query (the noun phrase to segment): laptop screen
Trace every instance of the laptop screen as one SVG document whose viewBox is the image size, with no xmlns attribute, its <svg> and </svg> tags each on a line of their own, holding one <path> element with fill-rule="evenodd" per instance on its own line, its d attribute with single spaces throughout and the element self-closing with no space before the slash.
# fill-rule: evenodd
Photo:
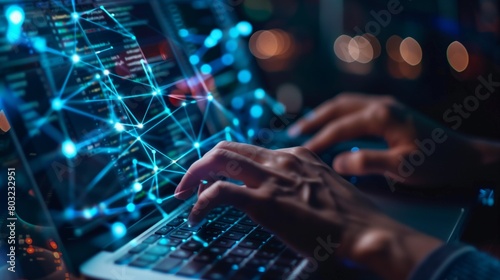
<svg viewBox="0 0 500 280">
<path fill-rule="evenodd" d="M 177 32 L 159 15 L 158 2 L 140 1 L 26 1 L 4 6 L 17 18 L 9 18 L 5 36 L 9 41 L 0 57 L 3 61 L 1 66 L 2 101 L 23 155 L 46 205 L 72 260 L 77 264 L 84 260 L 85 256 L 105 247 L 114 241 L 133 237 L 132 226 L 143 230 L 163 218 L 180 203 L 172 195 L 177 183 L 192 163 L 220 140 L 233 138 L 235 128 L 220 128 L 214 117 L 228 113 L 218 105 L 205 81 L 179 46 Z M 23 25 L 23 32 L 19 31 L 15 25 Z"/>
</svg>

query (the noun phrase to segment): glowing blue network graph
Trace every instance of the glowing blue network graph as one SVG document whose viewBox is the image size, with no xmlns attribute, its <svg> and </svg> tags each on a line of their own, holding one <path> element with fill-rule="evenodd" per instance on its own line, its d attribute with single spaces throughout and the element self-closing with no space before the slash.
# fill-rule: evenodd
<svg viewBox="0 0 500 280">
<path fill-rule="evenodd" d="M 242 128 L 240 119 L 245 115 L 236 116 L 219 101 L 217 87 L 207 83 L 237 62 L 238 38 L 252 34 L 252 26 L 245 21 L 227 29 L 213 28 L 207 35 L 195 34 L 187 29 L 179 29 L 177 34 L 181 40 L 197 45 L 198 49 L 186 56 L 187 66 L 181 62 L 183 57 L 151 21 L 144 21 L 136 16 L 130 6 L 114 7 L 93 7 L 85 10 L 77 9 L 74 3 L 72 7 L 60 6 L 58 12 L 51 13 L 46 22 L 32 20 L 19 4 L 5 8 L 8 25 L 5 37 L 14 48 L 26 48 L 29 55 L 37 55 L 43 72 L 22 69 L 7 76 L 7 88 L 20 77 L 30 81 L 24 91 L 17 91 L 16 86 L 11 87 L 13 100 L 23 113 L 31 144 L 39 146 L 38 157 L 31 162 L 38 173 L 47 173 L 50 180 L 58 183 L 56 191 L 64 204 L 60 216 L 61 220 L 89 220 L 97 217 L 120 216 L 120 221 L 109 225 L 110 231 L 118 237 L 126 233 L 126 225 L 137 219 L 141 209 L 155 205 L 162 212 L 160 205 L 173 198 L 171 193 L 179 177 L 185 174 L 190 164 L 221 140 L 248 141 L 254 134 L 256 128 Z M 256 88 L 228 101 L 233 108 L 242 108 L 245 102 L 242 97 L 250 95 L 254 101 L 246 115 L 257 121 L 264 115 L 264 105 L 277 105 L 262 89 Z M 236 76 L 238 84 L 249 84 L 254 78 L 250 69 L 238 69 Z M 42 36 L 33 30 L 31 24 L 52 29 L 54 36 Z M 219 47 L 222 51 L 219 57 L 211 58 L 208 51 Z M 222 116 L 225 121 L 213 122 L 214 116 Z M 31 83 L 43 85 L 36 89 Z M 84 228 L 77 228 L 83 234 Z"/>
</svg>

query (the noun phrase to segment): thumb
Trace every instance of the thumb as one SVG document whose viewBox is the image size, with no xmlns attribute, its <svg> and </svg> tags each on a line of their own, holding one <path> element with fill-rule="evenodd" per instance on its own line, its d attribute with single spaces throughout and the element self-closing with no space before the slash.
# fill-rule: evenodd
<svg viewBox="0 0 500 280">
<path fill-rule="evenodd" d="M 377 174 L 384 174 L 384 172 L 397 170 L 397 155 L 393 155 L 391 151 L 383 150 L 362 150 L 357 152 L 345 152 L 339 155 L 334 159 L 333 164 L 334 170 L 343 175 L 354 175 L 359 176 Z"/>
</svg>

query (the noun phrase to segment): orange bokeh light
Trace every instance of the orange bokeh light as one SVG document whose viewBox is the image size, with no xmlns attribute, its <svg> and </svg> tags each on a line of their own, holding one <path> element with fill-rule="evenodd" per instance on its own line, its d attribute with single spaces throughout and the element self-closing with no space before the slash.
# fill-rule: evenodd
<svg viewBox="0 0 500 280">
<path fill-rule="evenodd" d="M 50 240 L 49 245 L 52 249 L 56 250 L 58 247 L 57 243 L 55 241 L 51 241 Z"/>
<path fill-rule="evenodd" d="M 25 239 L 26 244 L 31 245 L 33 242 L 32 238 L 28 237 Z"/>
<path fill-rule="evenodd" d="M 469 55 L 467 50 L 464 45 L 457 41 L 453 41 L 449 46 L 447 50 L 447 57 L 450 65 L 454 70 L 458 72 L 462 72 L 466 70 L 469 64 Z"/>
<path fill-rule="evenodd" d="M 26 250 L 28 254 L 33 254 L 35 251 L 35 249 L 31 246 L 26 249 Z"/>
<path fill-rule="evenodd" d="M 400 46 L 400 50 L 401 56 L 405 62 L 412 66 L 415 66 L 421 63 L 423 55 L 422 49 L 420 45 L 415 39 L 411 37 L 407 37 L 401 42 Z"/>
</svg>

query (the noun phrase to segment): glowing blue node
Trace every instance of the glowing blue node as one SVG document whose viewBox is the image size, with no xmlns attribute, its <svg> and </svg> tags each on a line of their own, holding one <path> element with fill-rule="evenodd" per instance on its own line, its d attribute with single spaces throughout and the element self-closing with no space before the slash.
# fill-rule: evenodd
<svg viewBox="0 0 500 280">
<path fill-rule="evenodd" d="M 229 32 L 230 37 L 234 38 L 238 38 L 238 37 L 240 34 L 239 30 L 235 27 L 234 27 L 230 29 Z"/>
<path fill-rule="evenodd" d="M 137 125 L 137 128 L 141 129 L 144 128 L 144 124 L 141 123 Z"/>
<path fill-rule="evenodd" d="M 52 102 L 52 106 L 51 106 L 53 110 L 58 111 L 60 111 L 63 107 L 64 106 L 64 102 L 59 98 L 55 98 Z"/>
<path fill-rule="evenodd" d="M 136 40 L 136 36 L 132 36 L 131 38 L 132 40 Z"/>
<path fill-rule="evenodd" d="M 106 70 L 103 71 L 103 73 L 106 77 L 107 76 L 110 74 L 110 71 L 106 69 Z"/>
<path fill-rule="evenodd" d="M 193 145 L 193 147 L 197 149 L 200 148 L 200 143 L 199 142 L 195 142 Z"/>
<path fill-rule="evenodd" d="M 209 94 L 207 97 L 207 99 L 208 101 L 212 101 L 214 99 L 213 95 Z"/>
<path fill-rule="evenodd" d="M 128 203 L 130 204 L 127 204 L 126 209 L 128 212 L 132 212 L 134 211 L 136 206 L 132 203 Z"/>
<path fill-rule="evenodd" d="M 74 218 L 75 216 L 75 210 L 72 208 L 68 208 L 66 209 L 65 209 L 63 214 L 65 219 L 70 220 Z"/>
<path fill-rule="evenodd" d="M 96 80 L 99 80 L 101 78 L 100 74 L 96 74 L 95 77 Z"/>
<path fill-rule="evenodd" d="M 234 40 L 230 40 L 226 43 L 226 47 L 227 51 L 232 52 L 236 51 L 238 48 L 238 41 Z"/>
<path fill-rule="evenodd" d="M 249 83 L 251 80 L 252 79 L 252 75 L 250 71 L 246 70 L 241 70 L 238 74 L 238 80 L 242 83 Z"/>
<path fill-rule="evenodd" d="M 233 119 L 233 123 L 235 126 L 239 126 L 240 122 L 237 118 L 235 118 Z"/>
<path fill-rule="evenodd" d="M 117 98 L 118 100 L 122 100 L 122 96 L 118 96 Z"/>
<path fill-rule="evenodd" d="M 112 224 L 111 229 L 112 233 L 115 238 L 120 238 L 126 235 L 127 231 L 127 230 L 124 224 L 120 222 L 116 222 Z"/>
<path fill-rule="evenodd" d="M 250 113 L 253 118 L 260 118 L 263 114 L 263 109 L 261 105 L 253 105 L 250 110 Z"/>
<path fill-rule="evenodd" d="M 159 167 L 155 165 L 153 168 L 154 172 L 157 172 L 159 168 L 157 168 Z"/>
<path fill-rule="evenodd" d="M 247 132 L 248 137 L 252 138 L 253 137 L 255 136 L 255 132 L 254 129 L 249 129 Z"/>
<path fill-rule="evenodd" d="M 142 191 L 143 187 L 141 183 L 137 182 L 133 184 L 133 191 L 137 193 L 138 192 Z"/>
<path fill-rule="evenodd" d="M 75 12 L 71 14 L 72 18 L 76 20 L 79 18 L 79 14 L 76 12 Z"/>
<path fill-rule="evenodd" d="M 180 37 L 185 37 L 189 36 L 189 31 L 185 29 L 180 29 L 179 32 L 178 31 Z"/>
<path fill-rule="evenodd" d="M 210 74 L 212 71 L 212 67 L 210 65 L 206 64 L 205 64 L 203 65 L 202 65 L 200 69 L 203 74 Z"/>
<path fill-rule="evenodd" d="M 351 149 L 351 153 L 352 151 L 354 153 L 359 151 L 360 150 L 359 147 L 354 147 Z"/>
<path fill-rule="evenodd" d="M 240 267 L 236 264 L 233 264 L 232 267 L 233 270 L 238 270 L 239 268 Z"/>
<path fill-rule="evenodd" d="M 138 160 L 137 159 L 133 159 L 132 163 L 135 165 L 139 164 L 138 163 Z"/>
<path fill-rule="evenodd" d="M 62 145 L 62 152 L 65 157 L 70 158 L 74 158 L 77 154 L 77 149 L 75 145 L 72 141 L 68 140 L 66 140 Z"/>
<path fill-rule="evenodd" d="M 155 199 L 156 201 L 156 196 L 154 194 L 150 193 L 148 193 L 148 197 L 149 199 L 154 201 Z"/>
<path fill-rule="evenodd" d="M 210 48 L 214 47 L 215 46 L 216 46 L 218 41 L 211 37 L 208 37 L 206 38 L 204 43 L 205 47 Z"/>
<path fill-rule="evenodd" d="M 162 199 L 158 198 L 156 201 L 157 204 L 162 204 L 163 200 L 162 202 Z"/>
<path fill-rule="evenodd" d="M 231 104 L 233 108 L 238 110 L 243 108 L 244 104 L 244 99 L 240 97 L 236 97 L 231 100 Z"/>
<path fill-rule="evenodd" d="M 125 130 L 123 129 L 125 129 L 123 124 L 119 123 L 116 123 L 114 127 L 118 132 L 121 132 Z"/>
<path fill-rule="evenodd" d="M 94 208 L 91 209 L 88 208 L 83 210 L 83 217 L 86 219 L 90 219 L 96 215 L 97 214 L 97 210 L 98 209 Z"/>
<path fill-rule="evenodd" d="M 71 58 L 73 62 L 74 63 L 78 63 L 80 60 L 81 59 L 79 55 L 75 54 L 71 57 Z"/>
<path fill-rule="evenodd" d="M 262 267 L 262 266 L 258 268 L 258 271 L 262 273 L 264 273 L 266 269 L 264 268 L 266 267 Z"/>
<path fill-rule="evenodd" d="M 258 99 L 263 99 L 265 97 L 266 93 L 263 89 L 259 88 L 260 89 L 256 89 L 254 93 L 255 98 Z"/>
<path fill-rule="evenodd" d="M 141 141 L 141 137 L 139 136 L 135 139 L 137 139 L 137 141 Z"/>
<path fill-rule="evenodd" d="M 219 29 L 216 29 L 212 30 L 212 31 L 210 35 L 213 39 L 218 40 L 222 39 L 223 35 L 222 31 Z"/>
<path fill-rule="evenodd" d="M 38 37 L 33 39 L 33 47 L 39 52 L 45 52 L 47 48 L 46 43 L 46 39 L 44 38 Z"/>
<path fill-rule="evenodd" d="M 248 36 L 252 33 L 253 29 L 252 25 L 248 22 L 244 21 L 237 23 L 236 27 L 239 33 L 243 36 Z"/>
<path fill-rule="evenodd" d="M 182 104 L 183 107 L 187 106 L 187 104 L 188 103 L 184 102 Z"/>
<path fill-rule="evenodd" d="M 6 16 L 12 25 L 20 25 L 24 22 L 25 16 L 24 10 L 19 6 L 15 5 L 8 7 L 6 11 Z"/>
<path fill-rule="evenodd" d="M 228 66 L 233 64 L 234 62 L 234 56 L 231 54 L 226 54 L 222 56 L 221 60 L 224 65 Z"/>
<path fill-rule="evenodd" d="M 198 55 L 193 55 L 191 56 L 190 56 L 189 60 L 192 65 L 198 65 L 196 64 L 200 63 L 200 59 Z"/>
</svg>

